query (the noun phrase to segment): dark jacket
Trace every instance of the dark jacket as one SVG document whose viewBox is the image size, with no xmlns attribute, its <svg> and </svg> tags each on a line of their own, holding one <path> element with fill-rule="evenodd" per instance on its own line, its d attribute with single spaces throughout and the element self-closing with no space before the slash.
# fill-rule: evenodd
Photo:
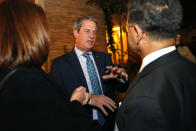
<svg viewBox="0 0 196 131">
<path fill-rule="evenodd" d="M 187 60 L 178 54 L 176 50 L 172 52 L 162 56 L 145 67 L 141 73 L 135 79 L 131 86 L 128 90 L 117 115 L 117 123 L 120 131 L 195 131 L 196 129 L 195 124 L 196 126 L 196 65 Z"/>
<path fill-rule="evenodd" d="M 61 87 L 64 91 L 64 93 L 67 98 L 71 98 L 70 97 L 72 93 L 78 86 L 85 86 L 88 92 L 88 88 L 86 80 L 81 66 L 77 56 L 74 50 L 72 50 L 72 51 L 54 60 L 52 64 L 52 74 L 57 82 Z M 102 76 L 106 74 L 106 66 L 113 66 L 110 56 L 104 53 L 93 51 L 92 50 L 92 54 L 94 58 L 99 74 L 101 81 L 103 92 L 104 95 L 114 100 L 115 98 L 115 91 L 119 88 L 123 88 L 120 83 L 115 80 L 104 80 L 103 81 Z M 114 124 L 114 113 L 112 113 L 106 108 L 106 110 L 110 113 L 109 117 L 106 118 L 106 126 L 107 131 L 113 130 Z M 89 112 L 89 116 L 92 120 L 92 106 L 86 106 L 86 110 Z"/>
<path fill-rule="evenodd" d="M 83 131 L 90 130 L 94 130 L 90 127 L 91 123 L 88 118 L 88 116 L 83 107 L 80 103 L 76 101 L 72 102 L 65 101 L 64 96 L 61 90 L 53 80 L 43 71 L 39 68 L 31 67 L 21 67 L 12 75 L 8 79 L 4 85 L 0 95 L 0 130 L 3 131 L 14 130 L 27 131 L 31 130 L 38 131 L 56 131 L 74 131 L 83 130 Z M 0 71 L 0 80 L 10 71 L 8 70 L 6 71 Z M 84 122 L 89 123 L 88 127 L 84 126 Z"/>
</svg>

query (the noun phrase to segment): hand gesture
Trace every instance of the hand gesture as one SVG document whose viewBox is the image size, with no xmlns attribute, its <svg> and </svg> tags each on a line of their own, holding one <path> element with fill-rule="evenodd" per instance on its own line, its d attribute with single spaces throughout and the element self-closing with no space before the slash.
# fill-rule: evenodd
<svg viewBox="0 0 196 131">
<path fill-rule="evenodd" d="M 89 102 L 90 94 L 86 92 L 86 88 L 82 86 L 79 86 L 81 87 L 76 88 L 72 94 L 70 101 L 71 102 L 75 100 L 79 101 L 79 102 L 83 105 L 87 104 L 88 100 Z"/>
<path fill-rule="evenodd" d="M 109 75 L 105 75 L 104 74 L 103 79 L 114 79 L 118 78 L 123 77 L 127 78 L 128 76 L 124 69 L 122 68 L 118 68 L 117 66 L 111 67 L 113 66 L 106 66 L 106 69 L 110 71 Z"/>
<path fill-rule="evenodd" d="M 104 115 L 108 116 L 108 114 L 104 108 L 104 106 L 108 108 L 113 112 L 114 112 L 114 111 L 117 107 L 116 108 L 116 103 L 111 99 L 108 97 L 103 95 L 99 95 L 91 94 L 91 99 L 90 97 L 91 103 L 92 105 L 100 109 L 104 114 Z"/>
</svg>

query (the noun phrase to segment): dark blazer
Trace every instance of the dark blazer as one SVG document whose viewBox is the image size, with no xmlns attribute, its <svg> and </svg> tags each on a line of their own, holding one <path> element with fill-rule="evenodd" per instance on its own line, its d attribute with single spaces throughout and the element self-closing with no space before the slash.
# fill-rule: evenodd
<svg viewBox="0 0 196 131">
<path fill-rule="evenodd" d="M 90 130 L 94 130 L 91 127 L 91 122 L 83 106 L 79 102 L 75 101 L 70 103 L 64 99 L 64 95 L 53 79 L 52 79 L 43 71 L 39 68 L 31 67 L 20 67 L 14 74 L 9 77 L 4 85 L 0 95 L 0 131 L 10 131 L 14 130 L 27 131 L 31 130 L 36 131 L 74 131 L 83 130 L 83 131 Z M 0 80 L 6 74 L 9 70 L 5 71 L 0 71 Z M 85 123 L 89 123 L 88 127 L 83 124 Z"/>
<path fill-rule="evenodd" d="M 137 76 L 131 86 L 128 90 L 117 115 L 117 123 L 120 131 L 195 131 L 196 129 L 195 124 L 196 126 L 196 65 L 190 62 L 178 54 L 176 50 L 172 52 L 163 56 L 162 56 L 145 67 L 141 73 Z"/>
<path fill-rule="evenodd" d="M 61 56 L 53 61 L 52 66 L 52 74 L 58 83 L 64 91 L 66 97 L 69 99 L 72 93 L 77 87 L 82 86 L 86 87 L 86 88 L 88 92 L 88 88 L 86 80 L 81 66 L 76 54 L 74 50 L 73 50 L 67 54 Z M 106 70 L 106 66 L 108 66 L 113 65 L 111 59 L 109 55 L 107 55 L 104 53 L 93 51 L 92 53 L 96 63 L 101 81 L 103 92 L 104 95 L 109 97 L 113 99 L 114 101 L 115 94 L 115 90 L 121 85 L 117 86 L 117 82 L 114 80 L 104 80 L 103 81 L 102 76 L 105 75 Z M 109 115 L 111 116 L 107 117 L 106 123 L 110 123 L 109 126 L 110 124 L 108 131 L 111 130 L 113 130 L 114 124 L 113 115 Z M 92 120 L 92 106 L 86 106 L 86 110 L 89 112 L 89 116 L 91 117 Z"/>
</svg>

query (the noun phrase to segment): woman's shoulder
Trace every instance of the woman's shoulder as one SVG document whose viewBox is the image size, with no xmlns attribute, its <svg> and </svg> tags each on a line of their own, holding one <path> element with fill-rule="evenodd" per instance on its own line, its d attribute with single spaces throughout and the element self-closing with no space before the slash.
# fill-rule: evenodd
<svg viewBox="0 0 196 131">
<path fill-rule="evenodd" d="M 7 94 L 11 94 L 19 97 L 24 96 L 30 99 L 36 97 L 37 99 L 38 95 L 41 99 L 44 96 L 48 98 L 50 95 L 50 97 L 54 97 L 54 99 L 62 99 L 63 101 L 63 92 L 50 77 L 50 76 L 45 73 L 41 68 L 31 67 L 21 67 L 8 79 L 4 85 L 4 92 Z"/>
<path fill-rule="evenodd" d="M 19 68 L 15 73 L 14 75 L 13 73 L 13 77 L 16 77 L 16 80 L 24 80 L 21 82 L 31 82 L 29 83 L 39 81 L 43 80 L 44 77 L 47 77 L 47 74 L 43 72 L 41 68 L 35 67 L 19 67 Z"/>
<path fill-rule="evenodd" d="M 48 87 L 48 88 L 53 86 L 50 81 L 50 77 L 40 68 L 34 67 L 18 67 L 17 71 L 14 72 L 6 81 L 4 86 L 9 86 L 7 87 L 13 89 L 13 88 L 33 90 L 39 90 L 40 88 L 44 88 Z"/>
</svg>

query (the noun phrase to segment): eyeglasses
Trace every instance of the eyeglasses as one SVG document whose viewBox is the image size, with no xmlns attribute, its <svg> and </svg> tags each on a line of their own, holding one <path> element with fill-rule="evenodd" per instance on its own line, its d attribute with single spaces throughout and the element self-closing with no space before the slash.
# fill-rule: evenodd
<svg viewBox="0 0 196 131">
<path fill-rule="evenodd" d="M 130 24 L 126 24 L 127 27 L 134 27 L 134 25 Z"/>
<path fill-rule="evenodd" d="M 134 27 L 134 25 L 126 24 L 126 30 L 128 33 L 128 28 L 130 27 Z"/>
<path fill-rule="evenodd" d="M 128 33 L 128 27 L 134 27 L 135 25 L 130 24 L 126 24 L 126 30 Z M 141 27 L 142 31 L 142 35 L 144 32 L 144 31 Z"/>
</svg>

